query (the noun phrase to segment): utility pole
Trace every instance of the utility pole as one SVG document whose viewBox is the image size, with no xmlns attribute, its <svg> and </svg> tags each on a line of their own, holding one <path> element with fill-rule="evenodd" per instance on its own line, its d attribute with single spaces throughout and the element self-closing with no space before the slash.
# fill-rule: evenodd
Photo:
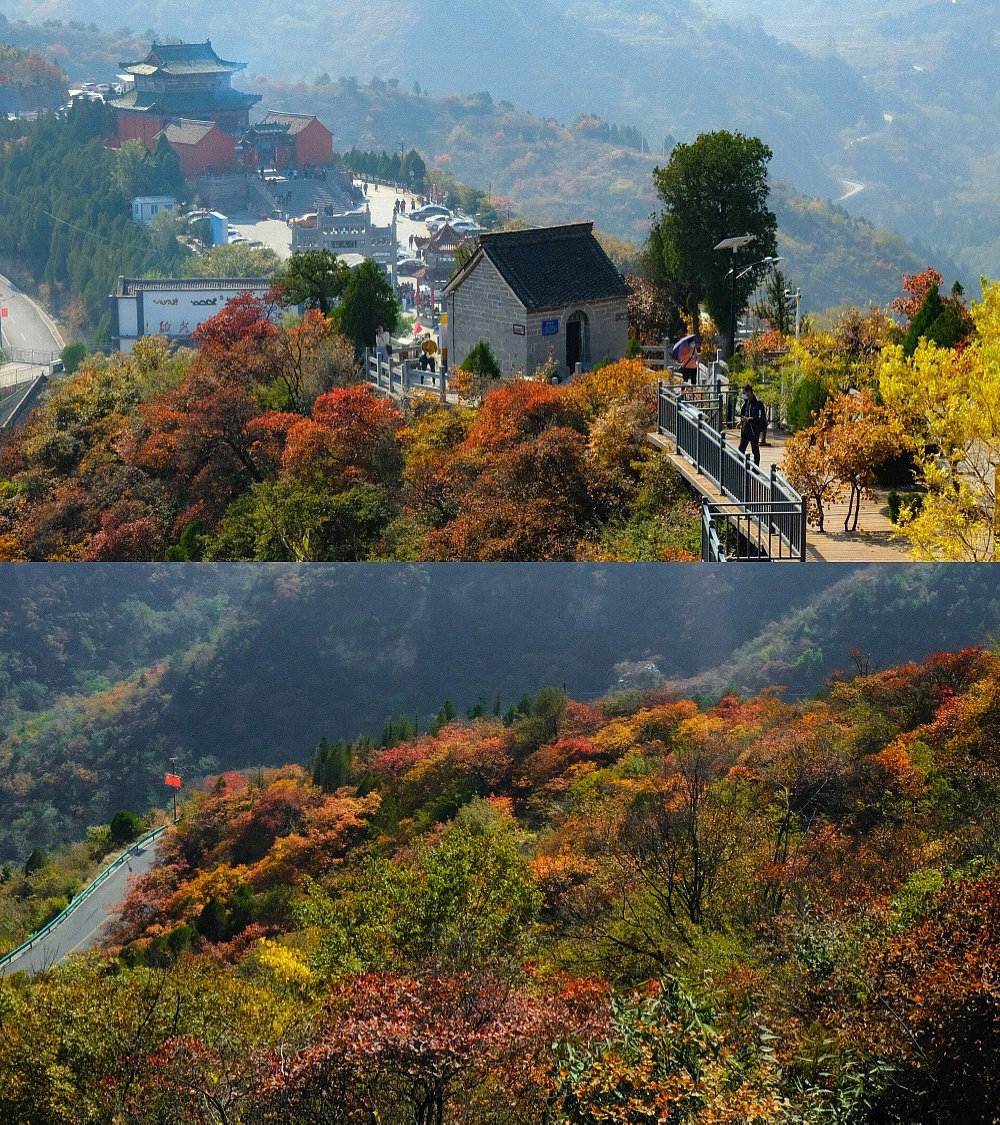
<svg viewBox="0 0 1000 1125">
<path fill-rule="evenodd" d="M 173 818 L 173 824 L 177 823 L 176 787 L 172 786 Z M 178 759 L 176 755 L 170 758 L 171 766 L 171 774 L 176 774 L 176 768 L 174 764 Z"/>
</svg>

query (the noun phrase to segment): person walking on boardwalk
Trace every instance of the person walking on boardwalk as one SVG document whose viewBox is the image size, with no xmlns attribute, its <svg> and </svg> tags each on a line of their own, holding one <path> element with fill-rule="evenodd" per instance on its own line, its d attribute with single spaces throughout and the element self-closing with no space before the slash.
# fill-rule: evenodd
<svg viewBox="0 0 1000 1125">
<path fill-rule="evenodd" d="M 740 455 L 744 454 L 749 444 L 752 451 L 756 466 L 760 464 L 759 436 L 763 428 L 765 417 L 765 411 L 764 404 L 755 395 L 751 385 L 747 383 L 744 387 L 744 397 L 740 406 L 740 440 L 739 449 Z"/>
</svg>

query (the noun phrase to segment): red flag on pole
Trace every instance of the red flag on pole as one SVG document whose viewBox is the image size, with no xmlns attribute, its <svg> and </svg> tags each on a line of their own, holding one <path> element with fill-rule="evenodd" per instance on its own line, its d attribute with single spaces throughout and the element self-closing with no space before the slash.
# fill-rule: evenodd
<svg viewBox="0 0 1000 1125">
<path fill-rule="evenodd" d="M 182 786 L 181 776 L 171 773 L 167 773 L 165 776 L 165 784 L 170 787 L 180 789 Z"/>
</svg>

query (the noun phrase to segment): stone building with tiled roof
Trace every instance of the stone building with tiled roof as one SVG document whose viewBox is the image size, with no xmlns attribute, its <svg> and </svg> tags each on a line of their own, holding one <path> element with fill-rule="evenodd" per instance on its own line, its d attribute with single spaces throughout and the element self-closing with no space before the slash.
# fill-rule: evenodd
<svg viewBox="0 0 1000 1125">
<path fill-rule="evenodd" d="M 479 340 L 488 341 L 503 371 L 515 370 L 529 375 L 552 357 L 563 379 L 573 373 L 578 363 L 584 370 L 604 359 L 623 358 L 627 344 L 627 283 L 594 237 L 592 222 L 516 231 L 481 234 L 476 250 L 444 290 L 450 365 L 459 365 Z"/>
<path fill-rule="evenodd" d="M 269 111 L 261 122 L 251 125 L 244 137 L 244 143 L 251 156 L 248 163 L 253 167 L 282 169 L 288 167 L 325 167 L 333 164 L 333 134 L 314 115 L 273 111 Z"/>
<path fill-rule="evenodd" d="M 250 109 L 261 97 L 234 90 L 231 85 L 232 76 L 246 68 L 244 63 L 220 59 L 208 39 L 203 43 L 162 44 L 154 42 L 144 59 L 120 66 L 125 89 L 122 95 L 111 101 L 117 118 L 116 146 L 128 139 L 137 139 L 149 148 L 170 122 L 182 119 L 213 122 L 224 131 L 236 137 L 248 127 Z"/>
</svg>

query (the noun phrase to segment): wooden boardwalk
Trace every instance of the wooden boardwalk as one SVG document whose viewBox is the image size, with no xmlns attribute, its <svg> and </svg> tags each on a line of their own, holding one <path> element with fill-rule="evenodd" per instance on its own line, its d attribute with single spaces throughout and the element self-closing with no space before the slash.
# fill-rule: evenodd
<svg viewBox="0 0 1000 1125">
<path fill-rule="evenodd" d="M 826 530 L 821 534 L 813 525 L 808 528 L 806 543 L 806 561 L 864 563 L 909 561 L 909 543 L 899 535 L 889 518 L 884 496 L 879 496 L 877 501 L 863 500 L 856 532 L 848 533 L 843 532 L 846 502 L 826 505 L 824 519 Z M 690 461 L 676 453 L 673 439 L 669 435 L 649 434 L 650 441 L 665 454 L 683 476 L 699 494 L 713 501 L 730 501 L 705 476 L 697 473 Z M 761 448 L 761 468 L 767 470 L 775 463 L 780 470 L 784 454 L 785 434 L 770 434 L 768 445 Z M 727 440 L 738 448 L 739 430 L 727 430 Z"/>
</svg>

